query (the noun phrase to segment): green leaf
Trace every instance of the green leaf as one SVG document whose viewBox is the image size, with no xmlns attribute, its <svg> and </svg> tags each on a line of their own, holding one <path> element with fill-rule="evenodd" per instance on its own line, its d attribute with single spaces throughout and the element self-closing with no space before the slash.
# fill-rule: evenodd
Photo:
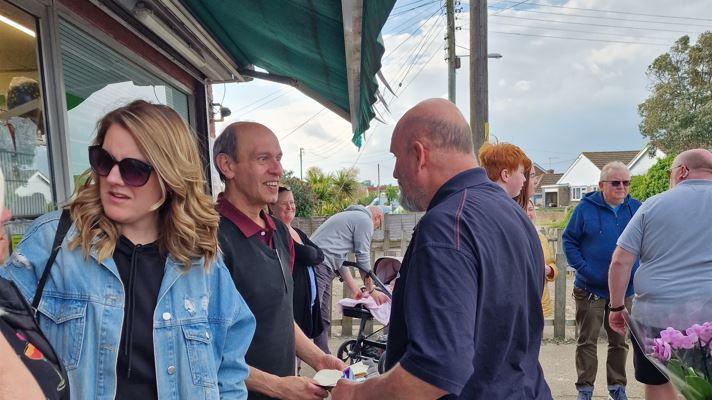
<svg viewBox="0 0 712 400">
<path fill-rule="evenodd" d="M 707 400 L 712 399 L 712 384 L 705 379 L 695 375 L 695 376 L 686 376 L 686 382 L 697 397 L 695 398 L 702 400 Z"/>
<path fill-rule="evenodd" d="M 674 374 L 676 376 L 681 379 L 685 379 L 686 374 L 684 369 L 680 361 L 676 359 L 670 359 L 667 364 L 666 366 L 670 373 Z"/>
</svg>

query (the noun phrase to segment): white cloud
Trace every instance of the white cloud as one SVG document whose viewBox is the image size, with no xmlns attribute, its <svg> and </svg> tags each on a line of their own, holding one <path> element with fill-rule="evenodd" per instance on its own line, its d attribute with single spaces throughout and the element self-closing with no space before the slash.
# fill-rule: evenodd
<svg viewBox="0 0 712 400">
<path fill-rule="evenodd" d="M 517 82 L 516 82 L 514 86 L 514 90 L 520 92 L 528 92 L 531 88 L 532 84 L 531 81 L 521 80 Z"/>
</svg>

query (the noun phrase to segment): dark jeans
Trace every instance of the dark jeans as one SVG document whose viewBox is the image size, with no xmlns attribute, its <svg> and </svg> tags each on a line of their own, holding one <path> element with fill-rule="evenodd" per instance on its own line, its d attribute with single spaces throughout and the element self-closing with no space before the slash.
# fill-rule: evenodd
<svg viewBox="0 0 712 400">
<path fill-rule="evenodd" d="M 328 346 L 328 342 L 330 331 L 331 288 L 333 279 L 336 276 L 332 269 L 327 265 L 322 263 L 316 266 L 314 270 L 316 278 L 317 294 L 320 301 L 321 312 L 321 316 L 323 324 L 323 330 L 321 334 L 314 338 L 314 343 L 323 351 L 327 354 L 331 354 Z"/>
<path fill-rule="evenodd" d="M 575 387 L 593 387 L 597 372 L 597 343 L 601 327 L 605 327 L 608 339 L 608 351 L 606 363 L 607 379 L 608 386 L 619 385 L 624 387 L 627 383 L 625 368 L 627 355 L 629 347 L 625 340 L 625 336 L 619 334 L 611 329 L 608 322 L 609 312 L 607 308 L 608 299 L 600 298 L 582 289 L 574 287 L 573 294 L 576 305 L 576 322 L 579 328 L 575 358 L 578 377 Z M 630 309 L 632 300 L 630 297 L 625 299 L 626 306 Z"/>
</svg>

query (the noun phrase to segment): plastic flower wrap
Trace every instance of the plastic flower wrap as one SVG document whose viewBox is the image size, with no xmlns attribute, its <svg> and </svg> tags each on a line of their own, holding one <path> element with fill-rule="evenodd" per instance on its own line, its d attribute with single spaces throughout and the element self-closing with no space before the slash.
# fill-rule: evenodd
<svg viewBox="0 0 712 400">
<path fill-rule="evenodd" d="M 635 341 L 640 345 L 647 357 L 660 371 L 664 373 L 686 400 L 712 400 L 712 288 L 710 299 L 688 301 L 680 303 L 679 300 L 665 306 L 658 305 L 652 309 L 646 308 L 637 313 L 635 304 L 631 315 L 627 320 Z"/>
</svg>

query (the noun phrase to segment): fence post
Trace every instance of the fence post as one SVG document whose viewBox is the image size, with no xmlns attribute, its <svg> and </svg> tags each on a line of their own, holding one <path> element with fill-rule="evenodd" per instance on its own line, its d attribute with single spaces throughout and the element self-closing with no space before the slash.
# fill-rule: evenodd
<svg viewBox="0 0 712 400">
<path fill-rule="evenodd" d="M 555 258 L 556 262 L 556 266 L 559 272 L 558 276 L 555 283 L 555 296 L 554 319 L 554 337 L 557 339 L 565 339 L 566 321 L 566 299 L 567 263 L 562 246 L 562 229 L 557 229 L 556 234 L 558 239 L 556 247 L 556 254 Z"/>
</svg>

